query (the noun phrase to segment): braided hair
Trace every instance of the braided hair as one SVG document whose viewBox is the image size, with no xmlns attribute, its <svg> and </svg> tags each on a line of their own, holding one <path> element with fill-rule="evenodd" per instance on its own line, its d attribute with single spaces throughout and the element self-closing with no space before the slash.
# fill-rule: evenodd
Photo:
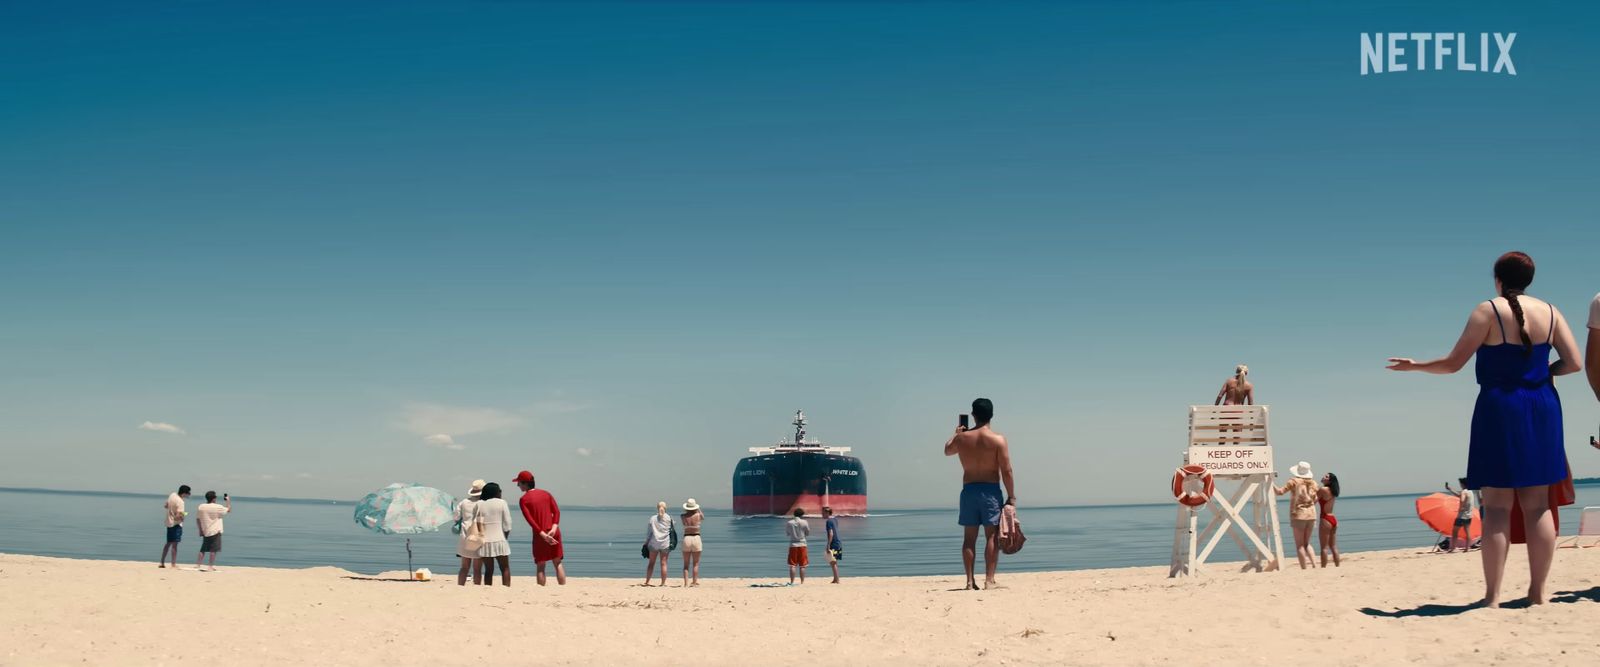
<svg viewBox="0 0 1600 667">
<path fill-rule="evenodd" d="M 1533 345 L 1527 333 L 1524 311 L 1518 298 L 1531 283 L 1535 273 L 1535 266 L 1532 258 L 1523 252 L 1514 251 L 1503 254 L 1494 264 L 1494 277 L 1501 283 L 1501 294 L 1508 302 L 1517 324 L 1525 355 L 1532 355 Z"/>
</svg>

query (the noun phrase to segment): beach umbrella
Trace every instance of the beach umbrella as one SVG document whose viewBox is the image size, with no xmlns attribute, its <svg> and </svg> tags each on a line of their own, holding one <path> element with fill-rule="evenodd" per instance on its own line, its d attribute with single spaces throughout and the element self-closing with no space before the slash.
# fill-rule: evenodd
<svg viewBox="0 0 1600 667">
<path fill-rule="evenodd" d="M 1415 505 L 1418 518 L 1435 531 L 1450 536 L 1460 505 L 1460 499 L 1453 495 L 1436 492 L 1415 500 Z M 1467 538 L 1469 542 L 1480 537 L 1482 532 L 1481 517 L 1478 512 L 1474 511 L 1472 520 L 1467 530 Z"/>
<path fill-rule="evenodd" d="M 441 490 L 410 483 L 395 483 L 366 495 L 357 505 L 354 512 L 354 520 L 358 525 L 381 534 L 416 534 L 435 531 L 453 521 L 455 498 Z M 408 571 L 412 571 L 410 541 L 407 537 Z"/>
</svg>

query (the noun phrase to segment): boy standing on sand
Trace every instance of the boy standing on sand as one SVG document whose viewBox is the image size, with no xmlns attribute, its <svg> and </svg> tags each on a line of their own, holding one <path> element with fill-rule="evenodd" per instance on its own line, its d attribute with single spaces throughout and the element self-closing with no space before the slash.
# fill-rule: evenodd
<svg viewBox="0 0 1600 667">
<path fill-rule="evenodd" d="M 1473 492 L 1467 488 L 1467 481 L 1465 477 L 1457 479 L 1463 488 L 1457 494 L 1459 503 L 1457 516 L 1453 523 L 1450 544 L 1447 552 L 1455 551 L 1455 546 L 1457 542 L 1457 535 L 1461 535 L 1462 553 L 1470 552 L 1470 535 L 1469 530 L 1472 519 L 1477 506 L 1477 499 Z M 1449 489 L 1448 482 L 1445 487 Z"/>
<path fill-rule="evenodd" d="M 809 533 L 809 525 L 804 519 L 805 513 L 803 508 L 796 508 L 793 513 L 793 518 L 786 523 L 786 533 L 789 540 L 788 561 L 791 586 L 795 583 L 796 571 L 798 567 L 800 584 L 805 582 L 805 569 L 808 563 L 807 537 Z"/>
<path fill-rule="evenodd" d="M 831 507 L 823 507 L 823 514 L 825 521 L 825 532 L 827 540 L 827 550 L 828 560 L 833 576 L 831 583 L 836 584 L 840 583 L 839 562 L 843 556 L 842 544 L 837 531 L 837 523 Z"/>
<path fill-rule="evenodd" d="M 975 546 L 978 529 L 982 525 L 985 535 L 985 589 L 994 585 L 999 552 L 996 536 L 1003 504 L 1016 502 L 1012 467 L 1006 438 L 992 429 L 993 405 L 988 398 L 978 398 L 972 402 L 972 416 L 976 423 L 972 430 L 960 425 L 944 446 L 945 456 L 958 455 L 963 469 L 963 486 L 960 496 L 958 523 L 963 527 L 963 562 L 967 579 L 966 590 L 978 590 L 974 574 L 976 556 Z M 1006 498 L 1000 496 L 1003 481 Z"/>
<path fill-rule="evenodd" d="M 202 543 L 196 564 L 197 569 L 201 568 L 202 563 L 209 553 L 209 571 L 215 571 L 215 560 L 222 547 L 223 517 L 231 512 L 231 501 L 226 493 L 222 496 L 226 506 L 215 503 L 217 495 L 214 491 L 207 491 L 205 495 L 206 503 L 198 507 L 196 511 L 197 526 L 202 537 Z"/>
<path fill-rule="evenodd" d="M 515 479 L 515 484 L 524 492 L 519 502 L 521 512 L 534 533 L 532 540 L 533 555 L 537 569 L 537 584 L 543 586 L 547 584 L 546 563 L 553 563 L 558 585 L 565 585 L 566 577 L 563 564 L 564 550 L 560 528 L 560 510 L 553 496 L 547 491 L 536 488 L 535 479 L 530 471 L 522 470 Z"/>
<path fill-rule="evenodd" d="M 183 523 L 186 516 L 185 500 L 190 496 L 191 491 L 189 485 L 180 485 L 177 491 L 169 496 L 165 503 L 166 521 L 166 542 L 163 548 L 159 568 L 165 568 L 169 551 L 173 569 L 178 569 L 177 562 L 178 549 L 181 542 L 183 530 Z"/>
</svg>

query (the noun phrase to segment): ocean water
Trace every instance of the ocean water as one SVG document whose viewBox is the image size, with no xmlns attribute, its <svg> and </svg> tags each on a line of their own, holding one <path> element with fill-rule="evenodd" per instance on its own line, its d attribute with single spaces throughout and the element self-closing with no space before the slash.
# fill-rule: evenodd
<svg viewBox="0 0 1600 667">
<path fill-rule="evenodd" d="M 0 489 L 0 552 L 95 559 L 156 561 L 164 541 L 164 494 L 146 496 L 77 492 Z M 376 535 L 354 524 L 352 502 L 236 498 L 226 525 L 226 538 L 219 564 L 293 568 L 333 566 L 367 575 L 406 568 L 405 537 Z M 1168 564 L 1177 509 L 1174 504 L 1021 509 L 1020 516 L 1029 539 L 1023 552 L 1002 558 L 1002 571 L 1070 570 Z M 865 517 L 841 517 L 839 523 L 845 549 L 844 575 L 960 575 L 960 532 L 953 508 L 914 510 L 888 510 Z M 645 564 L 638 552 L 653 508 L 562 508 L 567 571 L 573 577 L 642 577 Z M 701 576 L 786 578 L 786 543 L 782 517 L 734 517 L 726 510 L 708 510 L 702 529 L 706 546 Z M 1342 552 L 1427 547 L 1435 535 L 1414 516 L 1414 495 L 1341 498 L 1335 510 L 1340 519 L 1340 544 Z M 441 573 L 456 572 L 455 539 L 447 530 L 410 538 L 414 564 Z M 513 575 L 532 573 L 530 533 L 514 511 Z M 1600 504 L 1600 486 L 1579 486 L 1577 505 L 1562 511 L 1563 534 L 1576 530 L 1579 507 Z M 812 517 L 812 576 L 826 573 L 822 520 Z M 192 563 L 200 544 L 191 518 L 180 553 L 180 563 Z M 1225 539 L 1212 560 L 1240 560 L 1238 550 Z M 1292 540 L 1285 524 L 1286 556 L 1293 561 Z M 668 574 L 678 576 L 679 559 L 674 553 Z M 190 498 L 190 513 L 202 501 Z"/>
</svg>

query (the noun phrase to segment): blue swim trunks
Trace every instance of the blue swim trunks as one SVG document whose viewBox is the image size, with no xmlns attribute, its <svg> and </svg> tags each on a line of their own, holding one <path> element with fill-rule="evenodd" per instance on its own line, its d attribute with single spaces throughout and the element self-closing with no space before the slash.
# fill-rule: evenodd
<svg viewBox="0 0 1600 667">
<path fill-rule="evenodd" d="M 183 525 L 178 525 L 176 526 L 171 526 L 166 528 L 166 539 L 168 543 L 176 543 L 181 542 L 183 533 Z"/>
<path fill-rule="evenodd" d="M 1003 503 L 1001 484 L 996 483 L 969 483 L 963 485 L 960 497 L 960 506 L 958 524 L 964 526 L 980 526 L 999 525 Z"/>
</svg>

